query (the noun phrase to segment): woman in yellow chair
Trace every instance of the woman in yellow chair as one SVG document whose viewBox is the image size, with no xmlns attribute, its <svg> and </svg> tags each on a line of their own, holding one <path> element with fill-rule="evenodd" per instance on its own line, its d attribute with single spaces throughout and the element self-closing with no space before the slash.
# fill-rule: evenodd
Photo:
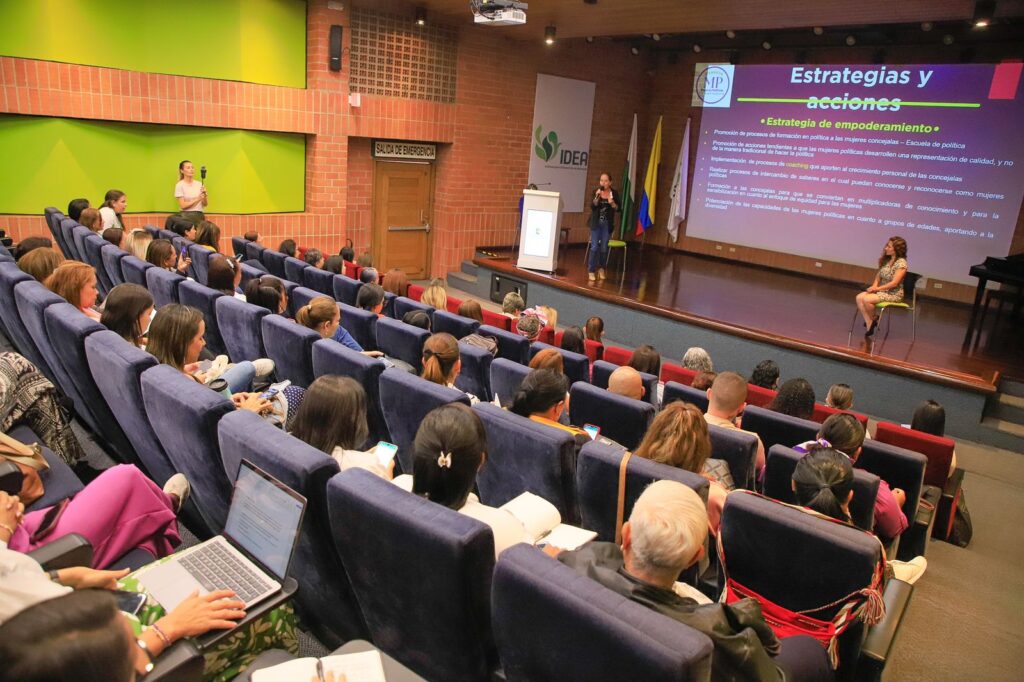
<svg viewBox="0 0 1024 682">
<path fill-rule="evenodd" d="M 865 336 L 870 337 L 875 333 L 879 317 L 874 313 L 876 304 L 883 302 L 901 302 L 904 297 L 903 281 L 908 270 L 906 240 L 897 236 L 888 239 L 879 261 L 879 269 L 872 284 L 856 296 L 856 303 L 863 318 L 866 329 Z"/>
</svg>

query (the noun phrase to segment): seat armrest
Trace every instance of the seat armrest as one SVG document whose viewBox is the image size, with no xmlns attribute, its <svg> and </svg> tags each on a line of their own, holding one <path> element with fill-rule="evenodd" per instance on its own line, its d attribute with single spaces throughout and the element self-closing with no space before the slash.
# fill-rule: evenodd
<svg viewBox="0 0 1024 682">
<path fill-rule="evenodd" d="M 60 537 L 26 554 L 41 565 L 43 569 L 48 571 L 80 566 L 91 567 L 93 555 L 93 548 L 87 539 L 81 535 L 74 533 Z"/>
<path fill-rule="evenodd" d="M 281 590 L 248 610 L 245 617 L 232 629 L 212 631 L 197 638 L 197 643 L 201 651 L 209 651 L 220 642 L 223 638 L 231 636 L 240 629 L 247 627 L 274 609 L 290 600 L 298 589 L 297 581 L 293 578 L 289 577 L 283 581 Z"/>
<path fill-rule="evenodd" d="M 921 496 L 914 522 L 917 525 L 929 528 L 932 526 L 937 509 L 943 492 L 937 487 L 925 485 L 922 489 Z"/>
<path fill-rule="evenodd" d="M 13 463 L 7 460 L 0 460 L 0 491 L 7 493 L 9 495 L 17 495 L 20 491 L 23 484 L 24 475 L 20 469 Z"/>
<path fill-rule="evenodd" d="M 886 585 L 883 597 L 886 610 L 886 614 L 882 621 L 868 629 L 860 654 L 857 679 L 879 679 L 891 652 L 897 634 L 913 591 L 913 586 L 906 582 L 891 578 Z"/>
<path fill-rule="evenodd" d="M 162 653 L 154 662 L 154 669 L 144 677 L 149 682 L 202 682 L 205 660 L 196 643 L 188 638 L 176 642 Z"/>
<path fill-rule="evenodd" d="M 964 469 L 957 468 L 951 476 L 947 480 L 942 492 L 942 497 L 947 498 L 954 498 L 958 495 L 961 488 L 964 476 Z"/>
</svg>

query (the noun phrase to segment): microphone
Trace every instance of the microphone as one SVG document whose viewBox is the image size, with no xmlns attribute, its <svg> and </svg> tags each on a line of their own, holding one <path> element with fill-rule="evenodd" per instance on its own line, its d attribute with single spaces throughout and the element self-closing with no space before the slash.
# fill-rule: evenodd
<svg viewBox="0 0 1024 682">
<path fill-rule="evenodd" d="M 200 171 L 201 175 L 201 181 L 205 181 L 206 175 L 207 175 L 207 171 L 205 165 L 201 167 Z"/>
</svg>

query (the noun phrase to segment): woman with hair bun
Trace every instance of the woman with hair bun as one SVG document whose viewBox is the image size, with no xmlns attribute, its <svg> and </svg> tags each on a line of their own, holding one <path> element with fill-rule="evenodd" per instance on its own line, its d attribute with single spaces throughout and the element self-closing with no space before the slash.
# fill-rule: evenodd
<svg viewBox="0 0 1024 682">
<path fill-rule="evenodd" d="M 461 359 L 458 341 L 449 333 L 436 333 L 429 337 L 424 344 L 422 354 L 422 368 L 421 378 L 436 384 L 455 389 L 455 381 L 461 371 Z M 476 396 L 466 392 L 472 405 L 480 401 Z"/>
</svg>

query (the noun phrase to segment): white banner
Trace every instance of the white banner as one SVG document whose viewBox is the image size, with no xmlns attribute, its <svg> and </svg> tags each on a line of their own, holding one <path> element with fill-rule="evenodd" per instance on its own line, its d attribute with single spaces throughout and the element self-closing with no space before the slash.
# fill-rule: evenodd
<svg viewBox="0 0 1024 682">
<path fill-rule="evenodd" d="M 529 181 L 541 190 L 560 192 L 565 212 L 584 212 L 595 89 L 595 83 L 591 82 L 538 74 L 532 130 Z"/>
</svg>

